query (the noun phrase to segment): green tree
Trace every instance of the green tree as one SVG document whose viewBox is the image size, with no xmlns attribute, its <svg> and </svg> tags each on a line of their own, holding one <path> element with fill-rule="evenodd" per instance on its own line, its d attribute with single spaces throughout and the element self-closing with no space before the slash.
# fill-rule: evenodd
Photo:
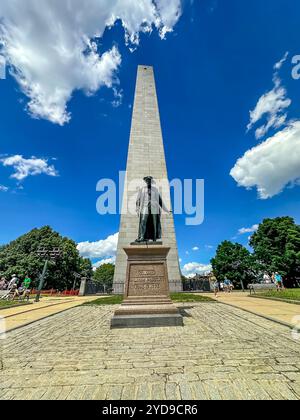
<svg viewBox="0 0 300 420">
<path fill-rule="evenodd" d="M 115 267 L 114 265 L 109 263 L 110 264 L 104 264 L 97 268 L 95 272 L 93 277 L 94 281 L 100 284 L 105 286 L 109 289 L 112 288 L 114 275 Z"/>
<path fill-rule="evenodd" d="M 60 236 L 57 232 L 53 231 L 48 225 L 39 229 L 35 229 L 19 238 L 7 245 L 0 248 L 0 275 L 9 278 L 15 273 L 21 279 L 28 275 L 32 278 L 35 286 L 38 286 L 39 277 L 44 265 L 44 261 L 37 256 L 37 249 L 42 248 L 50 249 L 57 247 L 61 249 L 62 253 L 61 258 L 55 263 L 50 263 L 47 270 L 45 287 L 59 289 L 71 289 L 75 278 L 74 275 L 76 273 L 84 275 L 88 265 L 80 256 L 76 247 L 76 243 L 68 238 Z"/>
<path fill-rule="evenodd" d="M 239 244 L 228 241 L 224 241 L 219 246 L 217 250 L 216 255 L 211 261 L 214 274 L 220 282 L 226 278 L 232 281 L 236 288 L 245 287 L 254 280 L 258 268 L 250 252 L 246 248 Z"/>
<path fill-rule="evenodd" d="M 88 278 L 92 278 L 93 274 L 93 268 L 91 260 L 87 258 L 81 258 L 80 263 L 80 274 L 84 277 Z"/>
<path fill-rule="evenodd" d="M 296 224 L 293 218 L 289 217 L 280 217 L 273 219 L 266 219 L 260 224 L 256 233 L 251 237 L 250 244 L 254 250 L 254 256 L 259 263 L 270 273 L 278 271 L 285 279 L 286 286 L 294 286 L 300 278 L 300 226 Z"/>
</svg>

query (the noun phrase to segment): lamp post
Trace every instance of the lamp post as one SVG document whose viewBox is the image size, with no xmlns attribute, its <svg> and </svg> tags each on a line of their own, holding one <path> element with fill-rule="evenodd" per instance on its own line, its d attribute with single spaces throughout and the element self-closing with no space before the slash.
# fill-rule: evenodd
<svg viewBox="0 0 300 420">
<path fill-rule="evenodd" d="M 45 278 L 49 262 L 51 261 L 55 261 L 62 256 L 62 252 L 60 248 L 54 248 L 50 249 L 44 248 L 40 248 L 37 252 L 38 257 L 45 260 L 44 266 L 40 279 L 38 290 L 36 296 L 35 302 L 39 302 L 42 289 L 43 289 Z"/>
</svg>

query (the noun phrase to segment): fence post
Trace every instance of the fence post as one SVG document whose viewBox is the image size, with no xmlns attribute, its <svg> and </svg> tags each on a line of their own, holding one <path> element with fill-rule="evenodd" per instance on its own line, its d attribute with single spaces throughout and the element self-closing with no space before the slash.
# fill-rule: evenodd
<svg viewBox="0 0 300 420">
<path fill-rule="evenodd" d="M 85 296 L 86 293 L 87 279 L 88 278 L 84 277 L 82 278 L 81 279 L 81 283 L 80 287 L 79 296 Z"/>
</svg>

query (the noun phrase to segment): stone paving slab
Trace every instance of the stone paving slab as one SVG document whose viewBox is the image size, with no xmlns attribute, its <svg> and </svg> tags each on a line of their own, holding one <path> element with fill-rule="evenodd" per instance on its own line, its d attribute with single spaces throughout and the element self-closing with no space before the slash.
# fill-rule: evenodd
<svg viewBox="0 0 300 420">
<path fill-rule="evenodd" d="M 229 306 L 212 303 L 182 304 L 185 327 L 175 327 L 127 330 L 110 330 L 110 320 L 115 307 L 81 306 L 40 321 L 7 334 L 7 339 L 1 340 L 0 399 L 24 399 L 72 400 L 85 399 L 128 400 L 132 399 L 145 400 L 190 399 L 199 400 L 277 399 L 300 400 L 300 341 L 294 340 L 288 328 Z"/>
<path fill-rule="evenodd" d="M 249 296 L 249 291 L 245 292 L 234 292 L 230 294 L 221 292 L 216 300 L 223 303 L 229 304 L 238 308 L 243 309 L 262 316 L 293 326 L 299 325 L 300 313 L 300 305 L 298 304 L 283 302 L 269 299 L 257 298 Z M 211 298 L 215 298 L 212 294 Z M 207 296 L 207 293 L 202 295 Z"/>
<path fill-rule="evenodd" d="M 1 309 L 0 316 L 5 319 L 6 326 L 6 330 L 9 331 L 39 320 L 66 310 L 80 305 L 96 298 L 93 296 L 87 296 L 83 297 L 42 297 L 40 302 L 28 305 Z"/>
</svg>

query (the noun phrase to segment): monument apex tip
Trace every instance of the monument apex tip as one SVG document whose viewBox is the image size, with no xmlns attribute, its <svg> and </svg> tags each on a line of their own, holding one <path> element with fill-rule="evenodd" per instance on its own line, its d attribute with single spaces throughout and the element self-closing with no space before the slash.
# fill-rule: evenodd
<svg viewBox="0 0 300 420">
<path fill-rule="evenodd" d="M 145 71 L 149 70 L 153 70 L 153 66 L 145 65 L 138 65 L 138 70 L 145 70 Z"/>
</svg>

